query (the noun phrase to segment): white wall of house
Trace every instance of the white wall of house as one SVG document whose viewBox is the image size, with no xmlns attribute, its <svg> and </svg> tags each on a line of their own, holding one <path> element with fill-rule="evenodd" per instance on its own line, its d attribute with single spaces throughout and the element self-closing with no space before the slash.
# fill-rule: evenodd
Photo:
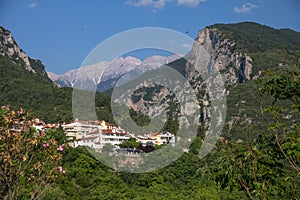
<svg viewBox="0 0 300 200">
<path fill-rule="evenodd" d="M 124 141 L 129 139 L 134 136 L 129 135 L 126 131 L 118 127 L 111 129 L 102 130 L 101 125 L 91 122 L 81 122 L 75 120 L 75 122 L 68 124 L 62 126 L 67 136 L 71 137 L 75 137 L 75 142 L 69 145 L 74 147 L 81 146 L 87 146 L 93 148 L 98 149 L 102 148 L 106 144 L 110 144 L 115 146 L 118 145 Z M 158 133 L 154 135 L 149 134 L 149 135 L 140 136 L 134 137 L 144 145 L 151 143 L 159 145 L 168 143 L 175 147 L 175 135 L 168 132 L 164 133 Z"/>
</svg>

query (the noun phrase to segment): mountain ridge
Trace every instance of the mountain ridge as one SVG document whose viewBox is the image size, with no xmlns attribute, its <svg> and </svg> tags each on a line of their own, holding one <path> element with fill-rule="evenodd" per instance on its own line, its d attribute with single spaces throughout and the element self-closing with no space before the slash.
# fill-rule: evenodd
<svg viewBox="0 0 300 200">
<path fill-rule="evenodd" d="M 238 82 L 245 82 L 253 80 L 259 76 L 263 70 L 277 67 L 277 64 L 284 63 L 293 64 L 295 56 L 294 50 L 299 48 L 299 32 L 287 30 L 274 30 L 270 27 L 266 28 L 276 35 L 274 42 L 270 42 L 270 46 L 261 47 L 262 43 L 268 45 L 270 40 L 253 40 L 258 37 L 251 38 L 253 34 L 260 34 L 264 31 L 255 30 L 265 26 L 253 23 L 250 23 L 250 29 L 248 23 L 238 23 L 240 24 L 223 25 L 212 25 L 205 28 L 214 29 L 214 31 L 208 31 L 206 35 L 206 42 L 215 57 L 215 61 L 220 61 L 219 69 L 224 76 L 224 81 L 227 87 L 233 89 Z M 31 109 L 35 110 L 33 114 L 48 121 L 62 121 L 72 119 L 71 104 L 72 88 L 58 88 L 56 84 L 49 79 L 45 71 L 45 67 L 40 60 L 28 58 L 32 70 L 27 68 L 26 64 L 16 52 L 21 52 L 20 48 L 13 39 L 11 33 L 3 28 L 1 28 L 1 58 L 0 70 L 1 78 L 1 84 L 0 103 L 3 105 L 10 105 L 14 108 L 22 107 L 26 109 Z M 106 108 L 102 111 L 102 117 L 108 121 L 112 121 L 109 105 L 110 99 L 99 94 L 96 94 L 101 96 L 98 106 Z M 176 69 L 184 75 L 190 74 L 191 78 L 195 76 L 194 72 L 189 69 L 184 60 L 176 60 L 172 67 Z M 110 77 L 114 79 L 107 79 L 107 88 L 118 82 L 118 73 L 115 77 L 113 72 Z M 290 41 L 298 40 L 295 44 L 287 42 L 289 45 L 277 46 L 276 40 L 283 41 L 286 39 Z M 246 44 L 251 43 L 252 47 L 242 47 L 241 43 Z M 140 72 L 132 75 L 133 78 L 139 76 Z M 15 51 L 8 50 L 9 48 L 20 49 Z M 93 80 L 97 82 L 100 76 Z M 192 81 L 196 82 L 201 80 L 193 79 Z M 197 38 L 195 42 L 201 43 Z M 266 32 L 265 35 L 273 35 Z M 237 40 L 233 40 L 229 38 L 237 38 Z M 285 37 L 279 38 L 286 33 Z M 10 45 L 17 45 L 16 48 Z M 7 52 L 14 52 L 12 55 Z M 247 60 L 247 55 L 251 58 Z M 243 56 L 245 60 L 241 62 Z M 139 63 L 139 59 L 134 61 Z M 120 68 L 120 64 L 115 66 Z M 245 39 L 241 40 L 242 35 Z M 250 72 L 250 63 L 252 67 Z M 290 50 L 285 48 L 291 47 Z M 199 83 L 197 87 L 202 85 Z M 99 112 L 102 109 L 98 108 Z M 279 36 L 277 32 L 280 32 Z M 225 67 L 224 63 L 227 63 Z"/>
<path fill-rule="evenodd" d="M 101 80 L 96 81 L 98 88 L 97 86 L 98 91 L 103 92 L 114 87 L 116 84 L 118 79 L 125 74 L 129 74 L 138 73 L 133 77 L 135 77 L 142 73 L 146 71 L 151 70 L 158 68 L 163 65 L 175 60 L 180 57 L 176 55 L 166 56 L 154 55 L 146 58 L 142 61 L 134 56 L 118 57 L 111 61 L 102 61 L 93 65 L 85 66 L 75 69 L 70 70 L 63 74 L 56 74 L 52 72 L 48 71 L 47 73 L 49 78 L 53 81 L 57 83 L 61 87 L 73 87 L 76 79 L 84 78 L 78 73 L 88 70 L 91 72 L 85 75 L 89 78 L 92 79 L 98 78 L 95 75 L 101 76 Z M 106 68 L 102 75 L 98 72 L 103 70 L 103 68 L 99 69 L 96 68 L 100 65 Z"/>
<path fill-rule="evenodd" d="M 281 70 L 286 71 L 297 62 L 295 50 L 300 49 L 300 45 L 297 46 L 300 40 L 297 36 L 299 32 L 293 32 L 293 39 L 299 41 L 288 50 L 288 56 L 285 56 L 286 48 L 290 45 L 277 46 L 272 42 L 263 38 L 254 42 L 257 37 L 252 38 L 251 36 L 256 34 L 257 30 L 262 26 L 254 23 L 250 23 L 250 29 L 248 23 L 242 24 L 228 28 L 225 24 L 218 29 L 213 26 L 207 27 L 199 32 L 198 36 L 195 40 L 191 53 L 186 56 L 185 60 L 172 62 L 168 66 L 174 68 L 188 79 L 195 91 L 197 91 L 197 96 L 200 106 L 201 119 L 207 128 L 209 118 L 211 117 L 211 109 L 209 99 L 210 95 L 206 88 L 209 83 L 214 81 L 211 79 L 203 80 L 202 74 L 209 73 L 209 68 L 216 68 L 221 73 L 225 88 L 224 92 L 227 96 L 229 100 L 228 115 L 226 116 L 225 131 L 224 137 L 229 137 L 239 140 L 246 140 L 246 131 L 242 132 L 238 129 L 242 126 L 233 126 L 237 121 L 244 126 L 250 122 L 257 124 L 260 129 L 253 130 L 253 134 L 257 135 L 267 126 L 259 116 L 261 112 L 258 107 L 254 106 L 253 101 L 259 105 L 257 93 L 256 79 L 263 76 L 264 72 L 271 69 Z M 167 100 L 160 102 L 155 101 L 158 96 L 168 97 L 172 93 L 164 88 L 158 89 L 149 85 L 140 85 L 134 90 L 138 91 L 142 87 L 146 91 L 137 93 L 131 92 L 133 95 L 130 104 L 131 108 L 145 115 L 153 115 L 149 118 L 162 114 L 158 109 L 155 113 L 149 111 L 148 105 L 155 104 L 162 108 L 174 111 L 175 107 L 171 108 L 174 103 Z M 211 57 L 212 64 L 201 65 L 201 58 L 203 58 L 203 48 Z M 232 33 L 232 38 L 236 37 L 237 40 L 229 39 L 224 32 L 230 35 L 231 31 L 238 29 L 238 31 Z M 192 108 L 187 106 L 180 111 L 187 114 Z M 251 46 L 242 48 L 241 42 L 250 43 L 255 46 Z M 119 98 L 111 101 L 121 102 L 126 105 L 126 99 Z M 266 28 L 272 32 L 278 32 L 270 27 Z M 263 44 L 270 45 L 263 48 L 259 47 Z M 239 37 L 244 37 L 244 41 L 240 41 Z M 176 120 L 174 116 L 170 116 L 172 120 Z M 281 34 L 275 36 L 280 38 Z M 221 119 L 225 120 L 224 115 Z M 263 34 L 270 35 L 267 32 Z M 182 94 L 179 98 L 184 97 Z"/>
</svg>

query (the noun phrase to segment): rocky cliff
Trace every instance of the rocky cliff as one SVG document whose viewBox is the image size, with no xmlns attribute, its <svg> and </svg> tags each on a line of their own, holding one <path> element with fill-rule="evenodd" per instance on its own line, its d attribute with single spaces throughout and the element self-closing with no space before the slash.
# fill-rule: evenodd
<svg viewBox="0 0 300 200">
<path fill-rule="evenodd" d="M 0 27 L 0 54 L 4 56 L 8 56 L 9 58 L 18 63 L 20 63 L 25 66 L 27 70 L 35 72 L 35 71 L 32 67 L 30 62 L 30 58 L 26 54 L 19 46 L 16 42 L 14 38 L 12 36 L 11 32 L 7 30 L 2 27 Z"/>
<path fill-rule="evenodd" d="M 227 88 L 251 79 L 252 65 L 252 58 L 245 53 L 236 51 L 236 42 L 227 38 L 220 30 L 213 28 L 206 28 L 198 32 L 198 36 L 194 41 L 193 47 L 190 53 L 183 58 L 184 62 L 174 62 L 168 65 L 184 73 L 183 74 L 191 84 L 196 93 L 199 107 L 195 108 L 194 104 L 189 105 L 188 101 L 184 100 L 184 106 L 171 108 L 170 105 L 174 105 L 172 94 L 172 91 L 167 89 L 166 87 L 156 87 L 156 89 L 151 89 L 152 94 L 149 93 L 150 89 L 154 85 L 140 85 L 140 88 L 136 88 L 137 92 L 133 92 L 134 101 L 132 98 L 128 103 L 131 108 L 152 118 L 161 114 L 161 110 L 155 109 L 154 105 L 159 108 L 173 112 L 176 110 L 182 113 L 190 113 L 187 115 L 191 115 L 194 113 L 195 109 L 200 109 L 200 121 L 204 122 L 208 126 L 209 120 L 213 113 L 218 115 L 216 122 L 218 124 L 224 123 L 225 119 L 225 113 L 220 110 L 220 106 L 227 106 L 225 105 L 213 105 L 212 99 L 220 101 L 229 94 Z M 177 100 L 184 98 L 186 94 L 182 91 L 177 93 Z M 126 102 L 121 102 L 126 98 L 115 100 L 126 104 Z M 144 88 L 143 93 L 140 89 Z M 144 98 L 150 96 L 153 98 Z M 184 122 L 180 121 L 180 125 Z"/>
<path fill-rule="evenodd" d="M 199 55 L 199 48 L 205 49 L 210 56 L 214 64 L 214 67 L 219 70 L 223 77 L 224 82 L 226 86 L 234 85 L 239 82 L 243 82 L 246 80 L 250 80 L 250 75 L 252 71 L 252 58 L 245 53 L 236 51 L 235 50 L 236 42 L 230 40 L 223 34 L 218 29 L 212 28 L 206 28 L 198 32 L 198 37 L 195 39 L 192 51 L 185 68 L 186 76 L 190 79 L 195 75 L 190 67 L 189 63 L 195 63 L 195 59 L 196 59 L 204 55 Z"/>
</svg>

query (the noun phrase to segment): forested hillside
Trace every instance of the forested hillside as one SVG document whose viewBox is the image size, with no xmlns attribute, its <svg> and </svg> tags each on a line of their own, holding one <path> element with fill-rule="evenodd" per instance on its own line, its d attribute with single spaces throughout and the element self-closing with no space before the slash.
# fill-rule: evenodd
<svg viewBox="0 0 300 200">
<path fill-rule="evenodd" d="M 268 26 L 252 22 L 242 22 L 244 23 L 230 24 L 216 24 L 208 27 L 212 28 L 216 28 L 222 32 L 224 37 L 232 40 L 236 42 L 235 50 L 242 52 L 247 53 L 253 58 L 253 65 L 252 76 L 258 74 L 259 71 L 275 67 L 280 63 L 285 64 L 292 64 L 296 61 L 296 56 L 295 51 L 299 50 L 300 44 L 300 33 L 289 29 L 275 29 Z"/>
<path fill-rule="evenodd" d="M 14 109 L 22 108 L 28 111 L 32 117 L 36 117 L 48 122 L 61 122 L 73 120 L 72 109 L 72 88 L 59 88 L 50 80 L 48 78 L 41 63 L 36 61 L 34 65 L 37 73 L 27 70 L 19 63 L 17 63 L 4 56 L 0 55 L 0 105 L 7 105 Z M 108 121 L 112 121 L 109 105 L 110 100 L 107 96 L 96 92 L 96 105 L 99 118 L 104 119 Z"/>
</svg>

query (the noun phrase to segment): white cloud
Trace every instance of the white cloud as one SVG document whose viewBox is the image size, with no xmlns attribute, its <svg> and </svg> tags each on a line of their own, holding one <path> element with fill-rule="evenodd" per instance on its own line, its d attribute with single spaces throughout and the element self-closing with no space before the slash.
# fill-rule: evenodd
<svg viewBox="0 0 300 200">
<path fill-rule="evenodd" d="M 28 4 L 28 8 L 32 9 L 36 8 L 37 4 L 36 2 L 31 2 L 33 3 Z"/>
<path fill-rule="evenodd" d="M 183 5 L 189 7 L 197 7 L 200 2 L 204 2 L 207 0 L 177 0 L 177 5 Z"/>
<path fill-rule="evenodd" d="M 127 0 L 125 3 L 125 4 L 137 7 L 151 7 L 155 9 L 161 9 L 165 6 L 167 2 L 171 2 L 174 0 Z"/>
<path fill-rule="evenodd" d="M 191 8 L 197 7 L 200 2 L 204 2 L 207 0 L 128 0 L 124 2 L 126 3 L 125 4 L 136 7 L 151 7 L 155 10 L 164 8 L 167 3 L 175 3 L 179 6 L 193 7 Z"/>
<path fill-rule="evenodd" d="M 248 13 L 253 9 L 258 7 L 256 6 L 258 5 L 253 4 L 249 2 L 246 3 L 241 6 L 243 7 L 238 8 L 240 7 L 235 6 L 234 8 L 234 12 L 243 14 Z"/>
</svg>

